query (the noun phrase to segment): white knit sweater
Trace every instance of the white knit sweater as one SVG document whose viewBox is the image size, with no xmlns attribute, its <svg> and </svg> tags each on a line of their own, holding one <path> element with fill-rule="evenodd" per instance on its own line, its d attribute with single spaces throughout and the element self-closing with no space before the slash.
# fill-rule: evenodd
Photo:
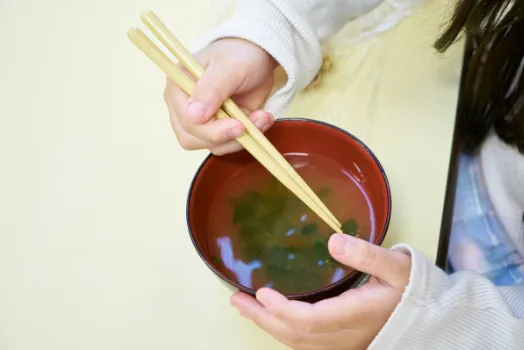
<svg viewBox="0 0 524 350">
<path fill-rule="evenodd" d="M 393 248 L 412 254 L 412 266 L 410 282 L 400 303 L 387 323 L 373 342 L 369 349 L 399 349 L 403 350 L 458 349 L 462 350 L 499 349 L 524 349 L 524 286 L 512 287 L 497 287 L 485 278 L 466 272 L 459 272 L 449 276 L 407 245 L 399 245 Z M 306 87 L 316 75 L 322 63 L 321 44 L 342 29 L 346 23 L 370 11 L 380 4 L 382 0 L 240 0 L 237 5 L 235 15 L 216 29 L 206 38 L 205 43 L 224 37 L 239 37 L 253 42 L 265 49 L 277 60 L 286 72 L 288 77 L 287 84 L 270 98 L 266 107 L 273 111 L 280 111 L 289 104 L 298 91 Z M 524 157 L 514 150 L 506 146 L 496 136 L 490 136 L 483 146 L 480 157 L 490 197 L 501 221 L 524 255 L 524 244 L 522 238 L 522 213 L 518 208 L 524 208 Z"/>
</svg>

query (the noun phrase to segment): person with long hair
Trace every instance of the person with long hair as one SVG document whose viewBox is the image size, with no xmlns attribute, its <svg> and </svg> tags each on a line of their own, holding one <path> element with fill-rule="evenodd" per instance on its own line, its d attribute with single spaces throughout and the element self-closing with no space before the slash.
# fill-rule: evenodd
<svg viewBox="0 0 524 350">
<path fill-rule="evenodd" d="M 408 245 L 402 244 L 386 249 L 347 235 L 333 234 L 328 242 L 331 255 L 341 263 L 368 274 L 370 278 L 367 283 L 333 298 L 312 304 L 289 300 L 274 290 L 267 288 L 258 289 L 256 299 L 237 291 L 231 298 L 232 306 L 278 340 L 294 349 L 462 349 L 523 349 L 524 343 L 524 0 L 459 0 L 449 25 L 435 44 L 437 51 L 444 52 L 465 32 L 472 44 L 472 53 L 464 81 L 462 110 L 458 118 L 462 142 L 449 253 L 448 271 L 441 270 Z M 242 124 L 234 120 L 214 120 L 213 115 L 228 96 L 251 113 L 250 118 L 260 130 L 267 131 L 275 119 L 267 110 L 277 110 L 284 107 L 315 78 L 322 64 L 322 44 L 338 32 L 346 23 L 367 13 L 380 4 L 381 0 L 245 0 L 238 3 L 234 16 L 210 33 L 207 45 L 195 55 L 206 68 L 191 97 L 186 96 L 171 81 L 167 81 L 165 96 L 173 129 L 181 146 L 186 150 L 207 149 L 218 155 L 234 152 L 241 148 L 233 139 L 244 131 Z M 279 65 L 287 74 L 287 83 L 272 95 L 274 72 Z"/>
</svg>

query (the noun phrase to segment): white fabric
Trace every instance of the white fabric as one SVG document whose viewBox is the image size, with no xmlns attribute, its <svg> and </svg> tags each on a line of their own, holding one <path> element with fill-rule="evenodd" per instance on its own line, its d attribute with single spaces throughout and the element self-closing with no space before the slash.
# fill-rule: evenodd
<svg viewBox="0 0 524 350">
<path fill-rule="evenodd" d="M 287 84 L 273 95 L 266 104 L 266 109 L 278 115 L 292 100 L 298 91 L 302 90 L 313 80 L 322 65 L 322 42 L 328 39 L 342 29 L 345 24 L 367 13 L 380 4 L 383 0 L 366 0 L 362 1 L 342 0 L 238 0 L 234 16 L 223 23 L 204 39 L 202 46 L 212 41 L 227 37 L 239 37 L 255 43 L 263 48 L 273 56 L 285 70 L 288 79 Z"/>
<path fill-rule="evenodd" d="M 459 272 L 449 276 L 407 245 L 399 245 L 393 248 L 411 254 L 412 258 L 412 267 L 409 284 L 401 301 L 386 324 L 370 346 L 368 350 L 388 350 L 392 349 L 411 350 L 448 350 L 452 349 L 463 350 L 512 350 L 523 349 L 524 343 L 524 285 L 509 287 L 497 287 L 483 277 L 467 272 Z"/>
<path fill-rule="evenodd" d="M 524 287 L 497 287 L 483 277 L 464 272 L 460 272 L 449 276 L 407 245 L 394 247 L 412 255 L 412 268 L 410 282 L 399 305 L 385 326 L 371 345 L 370 349 L 415 349 L 458 349 L 462 350 L 495 349 L 524 349 Z M 239 0 L 234 17 L 222 24 L 205 39 L 203 45 L 223 37 L 237 37 L 252 41 L 268 51 L 280 64 L 288 75 L 287 84 L 270 98 L 266 108 L 276 114 L 287 106 L 299 91 L 306 87 L 319 71 L 322 61 L 322 43 L 340 30 L 348 22 L 363 16 L 382 3 L 378 0 Z M 484 173 L 490 196 L 505 227 L 523 250 L 522 233 L 522 214 L 518 208 L 524 209 L 524 158 L 514 150 L 502 144 L 495 136 L 491 136 L 482 147 L 481 155 Z M 416 0 L 392 0 L 395 20 L 409 13 L 409 6 L 420 2 Z M 393 26 L 389 24 L 373 30 L 385 30 Z"/>
</svg>

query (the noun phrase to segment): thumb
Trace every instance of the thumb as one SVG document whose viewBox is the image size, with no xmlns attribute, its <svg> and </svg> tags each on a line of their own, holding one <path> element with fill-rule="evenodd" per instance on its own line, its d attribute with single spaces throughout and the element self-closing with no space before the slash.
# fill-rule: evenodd
<svg viewBox="0 0 524 350">
<path fill-rule="evenodd" d="M 194 91 L 190 97 L 187 109 L 187 115 L 194 123 L 201 123 L 205 122 L 215 115 L 217 111 L 225 100 L 236 92 L 241 83 L 242 79 L 239 78 L 239 74 L 235 71 L 230 70 L 219 62 L 215 63 L 211 62 L 195 85 Z"/>
<path fill-rule="evenodd" d="M 410 256 L 400 252 L 388 250 L 358 238 L 345 234 L 335 234 L 330 237 L 328 247 L 331 255 L 339 262 L 347 266 L 375 277 L 387 284 L 395 288 L 403 288 L 408 285 L 411 267 L 411 260 Z"/>
</svg>

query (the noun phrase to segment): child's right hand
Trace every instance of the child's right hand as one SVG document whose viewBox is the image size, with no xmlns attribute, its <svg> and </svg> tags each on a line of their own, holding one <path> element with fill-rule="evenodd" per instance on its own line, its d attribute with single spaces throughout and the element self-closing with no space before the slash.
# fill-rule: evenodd
<svg viewBox="0 0 524 350">
<path fill-rule="evenodd" d="M 217 40 L 195 55 L 206 70 L 197 83 L 194 92 L 190 98 L 178 88 L 176 84 L 168 79 L 164 93 L 164 97 L 168 107 L 171 123 L 179 143 L 185 150 L 209 149 L 213 154 L 220 155 L 237 151 L 242 147 L 233 139 L 243 133 L 245 127 L 238 121 L 233 119 L 215 120 L 214 115 L 227 97 L 232 97 L 237 104 L 246 112 L 257 127 L 264 133 L 273 124 L 274 118 L 269 112 L 257 111 L 264 103 L 272 90 L 274 79 L 274 71 L 278 64 L 268 53 L 258 46 L 245 40 L 232 38 Z"/>
</svg>

